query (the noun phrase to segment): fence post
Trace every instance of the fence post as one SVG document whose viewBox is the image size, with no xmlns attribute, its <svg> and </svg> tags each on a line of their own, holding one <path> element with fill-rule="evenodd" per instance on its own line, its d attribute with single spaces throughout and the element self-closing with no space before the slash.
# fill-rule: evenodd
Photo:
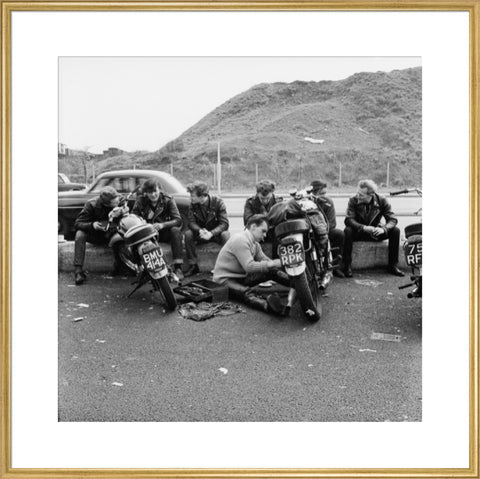
<svg viewBox="0 0 480 479">
<path fill-rule="evenodd" d="M 342 164 L 340 161 L 339 166 L 339 175 L 338 186 L 341 187 L 342 185 Z"/>
<path fill-rule="evenodd" d="M 218 190 L 218 194 L 221 195 L 221 161 L 220 146 L 220 142 L 218 142 L 217 145 L 217 174 Z"/>
</svg>

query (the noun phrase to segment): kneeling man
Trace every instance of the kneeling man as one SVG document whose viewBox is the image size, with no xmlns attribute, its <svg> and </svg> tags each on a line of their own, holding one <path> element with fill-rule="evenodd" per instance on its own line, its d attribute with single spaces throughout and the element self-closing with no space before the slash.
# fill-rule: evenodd
<svg viewBox="0 0 480 479">
<path fill-rule="evenodd" d="M 227 285 L 229 289 L 229 294 L 234 298 L 242 301 L 253 308 L 279 315 L 283 315 L 284 309 L 278 294 L 270 294 L 266 299 L 252 291 L 253 287 L 268 280 L 272 280 L 289 287 L 289 276 L 280 269 L 281 263 L 279 259 L 270 259 L 262 250 L 260 243 L 265 237 L 268 231 L 268 223 L 265 216 L 256 214 L 248 219 L 245 230 L 232 236 L 221 249 L 216 261 L 213 277 L 214 281 Z"/>
</svg>

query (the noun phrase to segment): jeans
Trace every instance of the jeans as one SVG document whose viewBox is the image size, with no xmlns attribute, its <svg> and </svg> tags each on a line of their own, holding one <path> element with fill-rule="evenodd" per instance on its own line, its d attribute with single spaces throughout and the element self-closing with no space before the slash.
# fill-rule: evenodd
<svg viewBox="0 0 480 479">
<path fill-rule="evenodd" d="M 170 243 L 172 251 L 173 261 L 174 264 L 183 264 L 182 241 L 181 228 L 177 227 L 173 227 L 171 228 L 158 231 L 158 240 L 161 242 L 165 242 Z"/>
<path fill-rule="evenodd" d="M 343 230 L 337 228 L 330 230 L 328 235 L 330 243 L 331 248 L 339 248 L 332 251 L 333 262 L 336 263 L 336 259 L 344 254 L 344 249 L 345 235 Z"/>
<path fill-rule="evenodd" d="M 207 241 L 200 238 L 198 233 L 194 232 L 188 228 L 185 232 L 185 246 L 187 259 L 189 264 L 197 264 L 198 260 L 196 249 L 196 243 L 202 243 L 215 242 L 223 246 L 228 240 L 230 236 L 230 231 L 223 231 L 220 235 L 214 236 L 209 240 Z"/>
<path fill-rule="evenodd" d="M 244 278 L 227 279 L 224 284 L 228 286 L 230 296 L 235 299 L 239 300 L 252 307 L 266 312 L 267 306 L 267 302 L 263 297 L 253 292 L 251 288 L 263 282 L 270 280 L 275 281 L 285 286 L 290 286 L 290 280 L 288 275 L 283 271 L 279 269 L 274 269 L 265 273 L 257 273 L 249 274 Z"/>
<path fill-rule="evenodd" d="M 400 238 L 400 231 L 398 227 L 394 227 L 387 232 L 389 233 L 383 233 L 376 238 L 372 238 L 371 235 L 362 231 L 357 232 L 350 227 L 346 227 L 344 231 L 345 235 L 344 248 L 344 267 L 350 267 L 352 262 L 352 250 L 354 241 L 374 241 L 372 242 L 382 241 L 388 239 L 388 266 L 396 266 L 398 262 L 398 258 Z"/>
<path fill-rule="evenodd" d="M 84 264 L 86 247 L 86 242 L 97 245 L 108 246 L 110 240 L 112 235 L 99 231 L 95 231 L 91 233 L 88 233 L 82 230 L 77 230 L 75 235 L 74 256 L 74 265 L 75 269 L 82 269 Z M 115 266 L 119 266 L 121 262 L 119 255 L 119 248 L 121 243 L 117 242 L 112 246 L 115 262 Z"/>
</svg>

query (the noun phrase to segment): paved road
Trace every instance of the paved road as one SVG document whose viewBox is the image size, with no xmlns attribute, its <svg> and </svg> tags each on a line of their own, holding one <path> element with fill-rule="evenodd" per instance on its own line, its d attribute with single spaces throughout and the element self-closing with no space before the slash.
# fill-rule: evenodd
<svg viewBox="0 0 480 479">
<path fill-rule="evenodd" d="M 69 274 L 59 274 L 59 421 L 420 421 L 422 417 L 421 376 L 421 301 L 407 299 L 405 290 L 396 289 L 404 280 L 377 272 L 368 272 L 347 280 L 337 280 L 324 298 L 324 318 L 318 323 L 310 326 L 295 308 L 291 317 L 282 319 L 253 311 L 196 322 L 182 318 L 177 312 L 166 313 L 158 298 L 145 287 L 128 299 L 129 279 L 92 276 L 84 286 L 75 287 Z M 397 334 L 402 342 L 371 340 L 372 332 Z"/>
</svg>

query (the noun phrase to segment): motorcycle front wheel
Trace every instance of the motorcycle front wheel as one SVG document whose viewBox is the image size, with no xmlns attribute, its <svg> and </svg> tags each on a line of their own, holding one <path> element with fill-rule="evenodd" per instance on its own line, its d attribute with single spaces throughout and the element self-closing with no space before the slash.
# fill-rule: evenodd
<svg viewBox="0 0 480 479">
<path fill-rule="evenodd" d="M 170 284 L 166 276 L 158 279 L 152 279 L 152 284 L 155 290 L 159 291 L 163 296 L 166 302 L 167 308 L 172 311 L 177 307 L 177 301 Z"/>
<path fill-rule="evenodd" d="M 299 275 L 292 278 L 293 284 L 297 294 L 297 298 L 304 314 L 308 320 L 313 323 L 318 321 L 321 317 L 322 311 L 322 307 L 318 300 L 318 287 L 316 284 L 316 278 L 313 276 L 311 280 L 307 279 L 307 273 L 310 277 L 310 272 L 307 270 Z"/>
</svg>

